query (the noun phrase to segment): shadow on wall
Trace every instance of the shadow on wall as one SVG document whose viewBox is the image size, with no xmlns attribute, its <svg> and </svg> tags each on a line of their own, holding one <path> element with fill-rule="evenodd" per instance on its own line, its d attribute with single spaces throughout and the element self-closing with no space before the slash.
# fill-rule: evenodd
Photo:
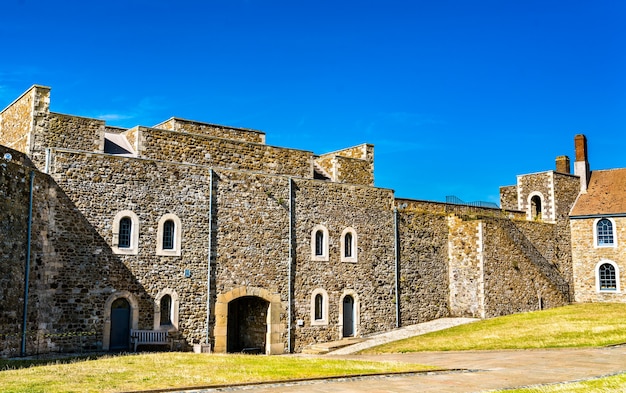
<svg viewBox="0 0 626 393">
<path fill-rule="evenodd" d="M 29 290 L 26 335 L 26 356 L 54 352 L 84 352 L 101 350 L 111 337 L 105 337 L 105 324 L 112 322 L 106 320 L 112 310 L 105 310 L 105 305 L 110 298 L 129 293 L 138 301 L 138 309 L 150 311 L 141 315 L 130 313 L 125 326 L 111 326 L 111 334 L 114 329 L 127 330 L 138 325 L 152 326 L 153 301 L 120 257 L 112 253 L 109 244 L 95 229 L 52 178 L 36 171 L 34 185 Z M 4 293 L 3 310 L 0 315 L 1 356 L 15 356 L 19 354 L 22 338 L 23 298 L 27 240 L 28 182 L 29 169 L 12 164 L 0 185 L 0 192 L 12 188 L 16 197 L 3 199 L 0 220 L 12 224 L 0 226 L 1 237 L 10 241 L 0 242 L 0 274 L 10 279 L 2 281 L 1 288 Z M 15 189 L 16 183 L 21 189 Z"/>
</svg>

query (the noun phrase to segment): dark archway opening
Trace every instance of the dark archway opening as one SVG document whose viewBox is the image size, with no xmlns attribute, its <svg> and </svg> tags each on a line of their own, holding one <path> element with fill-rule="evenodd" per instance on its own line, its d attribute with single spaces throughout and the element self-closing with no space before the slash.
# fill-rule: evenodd
<svg viewBox="0 0 626 393">
<path fill-rule="evenodd" d="M 531 208 L 532 218 L 535 220 L 541 220 L 542 218 L 542 209 L 541 198 L 536 195 L 531 198 Z"/>
<path fill-rule="evenodd" d="M 234 300 L 228 304 L 227 346 L 227 352 L 231 353 L 235 352 L 239 352 L 259 354 L 265 353 L 266 345 L 266 337 L 268 322 L 269 302 L 261 298 L 252 296 L 245 296 Z"/>
</svg>

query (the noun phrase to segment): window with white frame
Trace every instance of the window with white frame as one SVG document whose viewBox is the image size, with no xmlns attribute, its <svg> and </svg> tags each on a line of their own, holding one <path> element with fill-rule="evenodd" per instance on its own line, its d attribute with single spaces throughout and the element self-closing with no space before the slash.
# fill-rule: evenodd
<svg viewBox="0 0 626 393">
<path fill-rule="evenodd" d="M 352 228 L 348 226 L 342 233 L 340 240 L 340 244 L 341 262 L 357 262 L 357 235 L 356 231 Z"/>
<path fill-rule="evenodd" d="M 177 293 L 173 290 L 168 288 L 159 292 L 155 298 L 154 309 L 154 330 L 164 330 L 173 331 L 178 328 L 178 317 L 179 301 Z"/>
<path fill-rule="evenodd" d="M 157 241 L 156 254 L 163 256 L 181 256 L 181 236 L 182 232 L 181 225 L 181 220 L 174 214 L 166 214 L 158 221 L 157 234 Z"/>
<path fill-rule="evenodd" d="M 619 267 L 613 261 L 605 260 L 601 260 L 596 266 L 596 288 L 598 292 L 620 292 Z"/>
<path fill-rule="evenodd" d="M 311 233 L 311 259 L 314 261 L 329 261 L 329 237 L 327 228 L 321 225 L 316 225 L 313 229 Z"/>
<path fill-rule="evenodd" d="M 139 220 L 137 215 L 133 212 L 129 210 L 125 210 L 116 214 L 113 220 L 112 231 L 112 249 L 115 254 L 123 254 L 136 255 L 138 252 L 139 228 Z"/>
<path fill-rule="evenodd" d="M 311 326 L 328 325 L 328 304 L 329 304 L 327 292 L 321 288 L 317 288 L 312 292 L 311 301 Z"/>
<path fill-rule="evenodd" d="M 615 247 L 616 243 L 615 234 L 615 227 L 613 219 L 609 218 L 601 218 L 596 220 L 594 225 L 595 239 L 595 243 L 597 247 Z"/>
</svg>

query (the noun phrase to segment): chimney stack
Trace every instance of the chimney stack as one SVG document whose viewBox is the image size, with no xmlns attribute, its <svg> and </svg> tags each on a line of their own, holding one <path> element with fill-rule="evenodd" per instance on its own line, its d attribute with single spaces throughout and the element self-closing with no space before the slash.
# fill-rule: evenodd
<svg viewBox="0 0 626 393">
<path fill-rule="evenodd" d="M 585 135 L 581 134 L 575 135 L 575 154 L 576 160 L 574 164 L 574 171 L 576 176 L 580 176 L 581 192 L 586 192 L 587 190 L 590 173 L 587 150 L 587 141 Z"/>
<path fill-rule="evenodd" d="M 570 160 L 568 156 L 558 156 L 556 159 L 556 172 L 561 173 L 568 174 L 572 173 L 570 171 Z"/>
</svg>

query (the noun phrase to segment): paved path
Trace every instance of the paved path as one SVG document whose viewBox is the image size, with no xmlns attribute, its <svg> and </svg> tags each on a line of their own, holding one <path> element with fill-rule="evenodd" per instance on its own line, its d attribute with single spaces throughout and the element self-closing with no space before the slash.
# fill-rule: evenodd
<svg viewBox="0 0 626 393">
<path fill-rule="evenodd" d="M 325 356 L 335 358 L 346 359 L 398 361 L 432 365 L 450 369 L 467 369 L 462 371 L 392 376 L 353 378 L 283 384 L 273 384 L 245 387 L 198 390 L 191 390 L 187 392 L 213 392 L 242 391 L 258 393 L 285 393 L 300 392 L 323 393 L 330 392 L 337 393 L 356 392 L 367 393 L 390 392 L 434 392 L 451 393 L 482 392 L 495 389 L 506 389 L 531 385 L 556 383 L 594 378 L 626 371 L 626 347 L 612 347 L 614 348 L 494 351 L 433 352 L 410 354 Z"/>
<path fill-rule="evenodd" d="M 342 355 L 353 354 L 364 349 L 399 340 L 432 332 L 445 329 L 464 324 L 479 321 L 479 319 L 471 318 L 442 318 L 393 330 L 389 332 L 373 335 L 369 337 L 365 341 L 336 350 L 331 353 L 333 355 Z"/>
</svg>

